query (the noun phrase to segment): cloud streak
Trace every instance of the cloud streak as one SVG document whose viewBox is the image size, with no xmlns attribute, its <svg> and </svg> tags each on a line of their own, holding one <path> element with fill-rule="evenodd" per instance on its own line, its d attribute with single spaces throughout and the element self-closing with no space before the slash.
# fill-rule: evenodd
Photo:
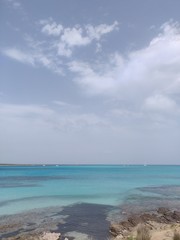
<svg viewBox="0 0 180 240">
<path fill-rule="evenodd" d="M 102 118 L 95 114 L 91 113 L 80 113 L 74 112 L 76 113 L 62 112 L 54 109 L 44 105 L 33 105 L 11 104 L 6 104 L 0 103 L 0 112 L 1 120 L 3 119 L 9 122 L 9 120 L 13 120 L 20 119 L 24 122 L 35 123 L 44 125 L 45 124 L 51 128 L 59 129 L 61 131 L 68 130 L 72 131 L 76 130 L 80 130 L 89 126 L 93 127 L 94 126 L 107 125 L 107 122 Z M 66 107 L 72 107 L 71 105 L 63 102 L 59 102 L 55 101 L 55 104 L 60 104 Z"/>
<path fill-rule="evenodd" d="M 51 54 L 46 52 L 44 53 L 42 48 L 40 47 L 32 47 L 32 45 L 28 52 L 28 50 L 23 50 L 16 48 L 7 48 L 3 50 L 2 51 L 3 54 L 8 57 L 21 63 L 30 65 L 34 67 L 36 67 L 41 66 L 46 68 L 57 74 L 62 75 L 63 75 L 63 71 L 61 66 L 61 62 L 52 55 Z"/>
<path fill-rule="evenodd" d="M 32 55 L 28 53 L 26 53 L 18 49 L 14 48 L 8 48 L 4 50 L 3 51 L 4 55 L 6 55 L 6 56 L 18 61 L 22 63 L 26 63 L 34 66 L 35 64 L 35 57 Z"/>
</svg>

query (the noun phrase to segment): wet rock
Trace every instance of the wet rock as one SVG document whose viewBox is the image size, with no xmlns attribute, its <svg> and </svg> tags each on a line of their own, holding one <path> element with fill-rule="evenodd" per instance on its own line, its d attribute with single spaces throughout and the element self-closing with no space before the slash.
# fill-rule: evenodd
<svg viewBox="0 0 180 240">
<path fill-rule="evenodd" d="M 140 216 L 133 216 L 129 218 L 128 217 L 128 221 L 131 225 L 131 227 L 135 227 L 133 226 L 139 225 L 137 224 L 141 222 L 141 220 Z"/>
<path fill-rule="evenodd" d="M 173 219 L 177 220 L 175 221 L 180 221 L 180 212 L 178 211 L 174 211 L 172 215 Z"/>
<path fill-rule="evenodd" d="M 157 211 L 157 213 L 164 215 L 165 214 L 169 212 L 170 210 L 167 208 L 163 207 L 159 207 Z"/>
<path fill-rule="evenodd" d="M 132 223 L 128 221 L 125 221 L 121 222 L 121 224 L 124 229 L 128 229 L 132 227 Z"/>
<path fill-rule="evenodd" d="M 140 216 L 140 217 L 143 223 L 144 222 L 149 221 L 153 221 L 157 219 L 157 215 L 153 214 L 154 215 L 147 213 L 145 213 Z"/>
</svg>

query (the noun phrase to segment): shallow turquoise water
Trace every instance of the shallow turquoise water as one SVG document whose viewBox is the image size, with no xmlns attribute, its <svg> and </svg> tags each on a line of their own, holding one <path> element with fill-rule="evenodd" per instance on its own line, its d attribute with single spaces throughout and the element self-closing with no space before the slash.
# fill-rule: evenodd
<svg viewBox="0 0 180 240">
<path fill-rule="evenodd" d="M 144 166 L 100 165 L 65 166 L 64 166 L 30 166 L 26 167 L 22 166 L 6 166 L 0 167 L 0 215 L 19 213 L 23 211 L 42 207 L 61 206 L 65 206 L 79 202 L 105 204 L 115 206 L 125 202 L 128 198 L 132 199 L 132 196 L 148 196 L 162 198 L 162 199 L 169 198 L 180 199 L 180 166 Z M 173 194 L 171 191 L 173 188 Z"/>
</svg>

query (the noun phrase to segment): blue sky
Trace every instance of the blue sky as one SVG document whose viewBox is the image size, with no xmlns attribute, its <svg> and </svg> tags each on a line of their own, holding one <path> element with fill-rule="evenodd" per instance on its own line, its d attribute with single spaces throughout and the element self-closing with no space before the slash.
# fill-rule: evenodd
<svg viewBox="0 0 180 240">
<path fill-rule="evenodd" d="M 135 164 L 179 164 L 180 149 L 179 147 L 180 137 L 180 17 L 179 13 L 180 5 L 179 0 L 133 0 L 100 0 L 87 1 L 83 0 L 37 0 L 0 0 L 0 68 L 1 72 L 0 83 L 0 163 L 102 163 Z"/>
</svg>

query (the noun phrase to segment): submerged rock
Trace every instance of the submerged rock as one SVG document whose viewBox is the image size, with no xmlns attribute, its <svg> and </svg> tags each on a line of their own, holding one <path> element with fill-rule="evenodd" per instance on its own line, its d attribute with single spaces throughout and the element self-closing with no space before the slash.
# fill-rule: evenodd
<svg viewBox="0 0 180 240">
<path fill-rule="evenodd" d="M 40 237 L 40 240 L 58 240 L 59 239 L 61 234 L 60 233 L 56 233 L 47 232 L 43 233 L 42 237 Z"/>
<path fill-rule="evenodd" d="M 33 233 L 19 235 L 11 237 L 6 238 L 2 238 L 2 240 L 4 239 L 9 240 L 60 240 L 60 238 L 61 234 L 59 233 L 44 232 L 43 234 L 34 234 L 36 233 L 32 234 Z"/>
</svg>

